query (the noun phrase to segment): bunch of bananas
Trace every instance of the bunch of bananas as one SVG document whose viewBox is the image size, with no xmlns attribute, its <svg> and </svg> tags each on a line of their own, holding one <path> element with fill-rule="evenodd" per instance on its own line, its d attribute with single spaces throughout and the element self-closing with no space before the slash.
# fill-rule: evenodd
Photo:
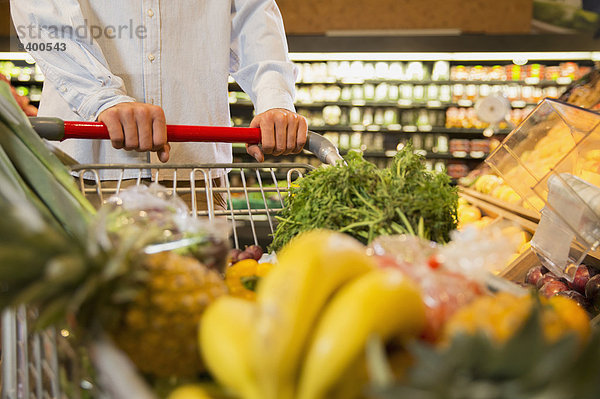
<svg viewBox="0 0 600 399">
<path fill-rule="evenodd" d="M 394 338 L 407 339 L 417 336 L 425 326 L 425 311 L 419 290 L 396 269 L 377 269 L 373 260 L 365 254 L 365 248 L 357 241 L 345 235 L 321 230 L 303 234 L 290 242 L 278 255 L 279 263 L 261 282 L 258 288 L 256 302 L 228 296 L 220 298 L 209 307 L 202 318 L 199 335 L 201 351 L 206 365 L 218 382 L 242 399 L 315 399 L 335 397 L 338 382 L 351 371 L 362 358 L 367 340 L 374 334 L 384 340 Z"/>
</svg>

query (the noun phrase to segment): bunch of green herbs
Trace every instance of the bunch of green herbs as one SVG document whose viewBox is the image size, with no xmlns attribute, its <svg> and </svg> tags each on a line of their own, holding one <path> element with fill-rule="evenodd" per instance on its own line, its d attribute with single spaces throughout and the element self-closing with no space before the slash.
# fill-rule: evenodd
<svg viewBox="0 0 600 399">
<path fill-rule="evenodd" d="M 297 181 L 297 187 L 292 188 L 286 200 L 284 209 L 277 218 L 279 222 L 270 249 L 277 251 L 299 233 L 320 228 L 335 230 L 351 235 L 364 243 L 370 243 L 376 236 L 399 234 L 417 235 L 440 243 L 449 241 L 449 234 L 456 226 L 458 193 L 447 174 L 427 171 L 421 155 L 415 154 L 413 147 L 410 143 L 396 154 L 389 168 L 380 169 L 366 160 L 357 152 L 351 152 L 345 157 L 346 163 L 316 169 Z"/>
</svg>

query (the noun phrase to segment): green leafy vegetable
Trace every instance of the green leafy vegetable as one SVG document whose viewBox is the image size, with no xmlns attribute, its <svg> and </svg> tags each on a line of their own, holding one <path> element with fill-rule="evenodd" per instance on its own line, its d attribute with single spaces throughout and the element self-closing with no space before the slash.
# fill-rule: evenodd
<svg viewBox="0 0 600 399">
<path fill-rule="evenodd" d="M 319 228 L 324 228 L 344 232 L 366 243 L 381 235 L 404 234 L 417 235 L 439 242 L 447 242 L 451 231 L 456 228 L 456 211 L 458 196 L 456 188 L 451 186 L 450 179 L 446 174 L 427 171 L 424 165 L 422 156 L 415 154 L 410 143 L 396 155 L 389 168 L 379 169 L 356 152 L 352 152 L 346 156 L 347 164 L 321 168 L 313 171 L 298 181 L 298 187 L 292 188 L 285 204 L 285 208 L 278 217 L 279 222 L 270 250 L 278 250 L 299 233 Z"/>
</svg>

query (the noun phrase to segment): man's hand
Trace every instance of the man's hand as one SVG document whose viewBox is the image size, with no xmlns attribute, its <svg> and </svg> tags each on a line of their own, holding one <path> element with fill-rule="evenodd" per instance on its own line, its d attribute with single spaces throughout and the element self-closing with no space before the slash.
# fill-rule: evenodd
<svg viewBox="0 0 600 399">
<path fill-rule="evenodd" d="M 264 162 L 264 154 L 283 155 L 299 153 L 305 145 L 307 137 L 307 123 L 304 117 L 293 112 L 283 109 L 271 109 L 254 117 L 250 124 L 250 128 L 260 128 L 262 149 L 257 145 L 247 145 L 247 152 L 259 162 Z"/>
<path fill-rule="evenodd" d="M 143 103 L 130 102 L 126 103 L 121 103 L 105 110 L 98 116 L 98 121 L 103 123 L 107 126 L 111 141 L 114 148 L 119 149 L 123 148 L 129 151 L 135 150 L 139 152 L 152 151 L 156 151 L 160 161 L 164 163 L 168 161 L 169 157 L 170 146 L 167 142 L 167 136 L 165 116 L 161 107 Z"/>
</svg>

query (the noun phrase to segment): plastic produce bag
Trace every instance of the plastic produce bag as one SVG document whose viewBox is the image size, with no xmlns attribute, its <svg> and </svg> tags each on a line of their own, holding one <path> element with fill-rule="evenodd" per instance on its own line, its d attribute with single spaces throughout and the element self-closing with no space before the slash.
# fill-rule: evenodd
<svg viewBox="0 0 600 399">
<path fill-rule="evenodd" d="M 519 286 L 495 276 L 491 271 L 498 269 L 498 265 L 505 265 L 507 260 L 517 247 L 519 242 L 514 242 L 501 231 L 507 226 L 491 226 L 482 230 L 468 228 L 460 232 L 456 231 L 452 233 L 452 241 L 444 246 L 439 246 L 435 243 L 417 237 L 402 235 L 377 237 L 369 247 L 369 253 L 378 256 L 381 267 L 396 267 L 420 286 L 426 308 L 427 323 L 424 338 L 436 341 L 444 324 L 456 311 L 484 293 L 489 289 L 507 291 L 519 294 L 527 292 Z"/>
<path fill-rule="evenodd" d="M 167 251 L 174 251 L 182 255 L 192 256 L 210 268 L 223 272 L 226 265 L 228 252 L 230 247 L 229 240 L 230 228 L 227 220 L 217 220 L 211 221 L 193 217 L 186 205 L 179 197 L 171 195 L 167 189 L 157 184 L 153 184 L 149 186 L 141 185 L 126 189 L 110 198 L 99 211 L 95 231 L 101 245 L 106 248 L 112 248 L 117 241 L 134 241 L 133 246 L 142 253 L 151 254 Z"/>
</svg>

